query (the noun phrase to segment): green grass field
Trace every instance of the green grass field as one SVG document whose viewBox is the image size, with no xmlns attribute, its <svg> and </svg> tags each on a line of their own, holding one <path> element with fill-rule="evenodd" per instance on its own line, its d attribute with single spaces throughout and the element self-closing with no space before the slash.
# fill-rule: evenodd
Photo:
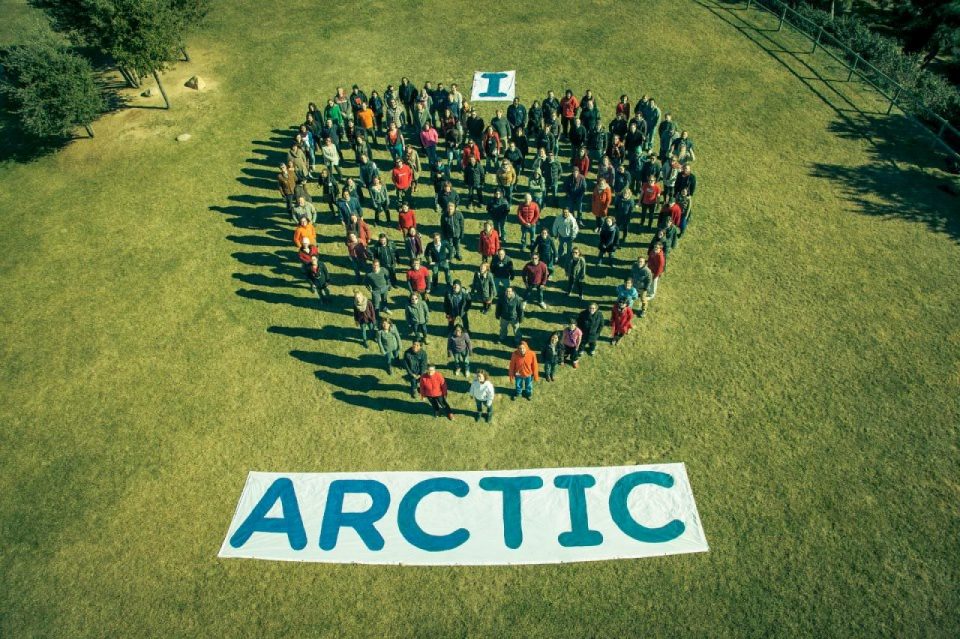
<svg viewBox="0 0 960 639">
<path fill-rule="evenodd" d="M 190 47 L 195 61 L 168 72 L 173 110 L 126 109 L 97 122 L 98 136 L 29 162 L 0 163 L 0 300 L 0 636 L 380 636 L 441 637 L 788 636 L 957 636 L 960 632 L 960 452 L 959 200 L 943 191 L 930 143 L 866 90 L 820 57 L 766 15 L 707 0 L 528 4 L 430 2 L 346 4 L 219 2 Z M 606 120 L 619 93 L 652 94 L 698 142 L 696 219 L 671 260 L 650 315 L 616 351 L 605 344 L 580 370 L 539 385 L 534 402 L 512 404 L 501 393 L 494 425 L 432 419 L 357 341 L 347 309 L 351 284 L 333 224 L 322 225 L 340 299 L 328 312 L 318 312 L 294 265 L 290 225 L 272 187 L 280 144 L 309 101 L 325 98 L 340 84 L 382 89 L 402 77 L 467 84 L 475 69 L 517 68 L 519 94 L 525 103 L 549 90 L 593 88 Z M 711 550 L 708 554 L 569 565 L 468 568 L 344 566 L 225 560 L 216 557 L 248 471 L 466 470 L 643 463 L 685 461 Z M 479 356 L 504 391 L 507 348 L 492 344 L 493 318 L 475 315 Z M 548 311 L 534 310 L 528 328 L 539 336 L 572 310 L 551 290 Z M 602 270 L 590 293 L 608 300 L 620 271 Z M 208 79 L 210 89 L 196 95 L 181 86 L 194 73 Z M 21 2 L 3 0 L 1 15 L 28 20 Z M 465 380 L 453 378 L 454 408 L 466 409 Z M 0 44 L 14 41 L 19 30 L 7 22 Z M 439 340 L 431 340 L 431 359 L 445 361 Z M 637 255 L 636 235 L 620 260 Z M 172 138 L 187 130 L 194 139 L 179 145 Z"/>
</svg>

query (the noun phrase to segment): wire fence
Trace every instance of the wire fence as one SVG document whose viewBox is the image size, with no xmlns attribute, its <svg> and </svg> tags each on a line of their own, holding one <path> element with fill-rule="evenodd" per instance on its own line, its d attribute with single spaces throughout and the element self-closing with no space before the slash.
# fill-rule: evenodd
<svg viewBox="0 0 960 639">
<path fill-rule="evenodd" d="M 960 131 L 944 118 L 927 106 L 920 97 L 894 80 L 819 25 L 797 12 L 780 0 L 746 0 L 746 6 L 748 10 L 754 7 L 772 14 L 778 21 L 777 31 L 781 30 L 785 24 L 809 39 L 812 43 L 811 55 L 819 49 L 849 70 L 847 81 L 851 81 L 855 75 L 875 90 L 888 101 L 887 115 L 891 114 L 895 107 L 930 133 L 938 147 L 955 159 L 960 159 Z"/>
</svg>

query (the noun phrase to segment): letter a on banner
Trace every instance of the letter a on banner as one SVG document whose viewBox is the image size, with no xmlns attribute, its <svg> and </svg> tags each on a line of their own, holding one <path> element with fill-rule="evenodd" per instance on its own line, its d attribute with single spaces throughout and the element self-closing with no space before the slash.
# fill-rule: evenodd
<svg viewBox="0 0 960 639">
<path fill-rule="evenodd" d="M 513 101 L 515 94 L 516 70 L 496 72 L 475 72 L 473 81 L 471 101 Z"/>
</svg>

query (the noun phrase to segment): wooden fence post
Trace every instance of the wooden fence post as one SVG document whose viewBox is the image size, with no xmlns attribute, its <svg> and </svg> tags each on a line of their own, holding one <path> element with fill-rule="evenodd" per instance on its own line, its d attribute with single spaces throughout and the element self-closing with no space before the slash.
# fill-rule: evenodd
<svg viewBox="0 0 960 639">
<path fill-rule="evenodd" d="M 778 32 L 781 31 L 786 15 L 788 8 L 785 4 L 780 18 L 777 30 Z"/>
</svg>

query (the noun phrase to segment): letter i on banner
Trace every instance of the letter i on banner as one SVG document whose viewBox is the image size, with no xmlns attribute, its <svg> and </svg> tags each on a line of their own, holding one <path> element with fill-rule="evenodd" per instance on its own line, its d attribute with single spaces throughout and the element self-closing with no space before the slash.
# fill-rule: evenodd
<svg viewBox="0 0 960 639">
<path fill-rule="evenodd" d="M 471 101 L 513 101 L 515 94 L 516 70 L 496 72 L 475 72 L 473 81 Z"/>
</svg>

